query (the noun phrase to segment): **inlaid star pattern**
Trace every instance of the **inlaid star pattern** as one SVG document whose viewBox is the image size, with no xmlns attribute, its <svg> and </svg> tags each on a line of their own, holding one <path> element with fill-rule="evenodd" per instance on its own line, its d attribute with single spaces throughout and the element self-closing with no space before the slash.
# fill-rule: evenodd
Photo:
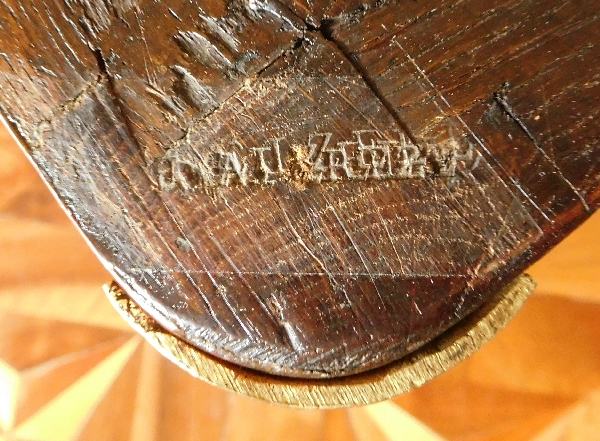
<svg viewBox="0 0 600 441">
<path fill-rule="evenodd" d="M 417 440 L 487 441 L 498 440 L 559 441 L 600 440 L 600 283 L 600 251 L 592 245 L 600 243 L 600 216 L 598 214 L 530 270 L 541 284 L 510 326 L 471 358 L 417 390 L 387 402 L 346 410 L 298 410 L 272 405 L 223 391 L 193 378 L 163 358 L 129 328 L 108 303 L 100 286 L 111 279 L 61 210 L 5 129 L 0 130 L 0 381 L 0 441 L 83 441 L 274 440 L 376 441 Z"/>
</svg>

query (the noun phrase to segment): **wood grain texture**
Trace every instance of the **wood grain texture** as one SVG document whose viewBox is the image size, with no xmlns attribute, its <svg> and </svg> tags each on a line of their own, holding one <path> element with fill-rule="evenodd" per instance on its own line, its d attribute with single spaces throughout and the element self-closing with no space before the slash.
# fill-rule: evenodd
<svg viewBox="0 0 600 441">
<path fill-rule="evenodd" d="M 598 2 L 469 1 L 451 2 L 320 2 L 168 1 L 5 1 L 1 5 L 0 21 L 2 113 L 45 178 L 119 283 L 165 328 L 207 352 L 240 365 L 282 375 L 309 378 L 348 375 L 384 365 L 415 350 L 489 301 L 492 295 L 598 207 L 598 126 L 592 123 L 597 112 Z"/>
<path fill-rule="evenodd" d="M 277 415 L 279 419 L 296 421 L 301 413 L 314 412 L 323 414 L 324 427 L 323 440 L 350 440 L 387 441 L 402 438 L 404 430 L 397 426 L 409 412 L 413 419 L 412 427 L 419 421 L 448 441 L 526 441 L 544 439 L 555 441 L 590 441 L 598 434 L 598 390 L 600 386 L 599 331 L 597 324 L 600 314 L 600 286 L 597 281 L 600 265 L 600 212 L 593 216 L 527 271 L 536 279 L 539 285 L 509 326 L 468 359 L 421 387 L 383 404 L 397 408 L 398 416 L 379 411 L 379 404 L 352 410 L 300 410 L 289 408 Z M 6 249 L 10 237 L 10 253 L 0 253 L 0 312 L 18 316 L 33 328 L 37 327 L 37 317 L 55 321 L 62 327 L 65 321 L 88 324 L 104 335 L 106 326 L 124 330 L 132 338 L 134 332 L 107 301 L 99 287 L 110 277 L 54 200 L 31 165 L 4 129 L 0 128 L 0 184 L 0 250 Z M 115 419 L 100 411 L 105 422 L 94 435 L 108 434 L 116 440 L 170 440 L 175 441 L 218 440 L 227 435 L 229 424 L 256 424 L 272 405 L 225 391 L 197 380 L 162 356 L 144 341 L 143 357 L 133 392 L 130 384 L 108 394 L 104 393 L 98 409 L 127 407 L 134 392 L 136 399 L 135 414 Z M 49 382 L 56 384 L 57 375 L 66 384 L 69 376 L 60 373 L 61 369 L 33 369 L 40 373 L 38 390 L 51 399 Z M 35 440 L 56 439 L 56 421 L 51 421 L 27 439 Z M 72 356 L 68 372 L 77 374 L 79 361 L 88 366 L 88 356 L 95 357 L 99 352 L 85 350 Z M 62 342 L 48 325 L 38 337 L 60 348 Z M 71 414 L 82 405 L 71 398 L 68 410 L 57 410 L 55 415 Z M 76 427 L 94 419 L 95 407 L 82 421 L 61 419 Z M 33 407 L 26 392 L 21 407 L 14 410 L 18 419 L 22 409 Z M 278 440 L 266 424 L 261 424 L 263 438 Z M 73 267 L 71 272 L 60 271 L 62 262 Z M 0 429 L 0 437 L 10 438 L 11 434 Z M 0 372 L 0 390 L 7 380 Z M 5 403 L 6 395 L 0 393 L 0 408 Z M 127 365 L 122 371 L 122 376 L 129 377 Z M 15 272 L 15 259 L 22 263 Z M 47 407 L 58 404 L 52 399 Z M 390 418 L 380 425 L 382 417 Z M 245 437 L 237 431 L 240 441 Z"/>
</svg>

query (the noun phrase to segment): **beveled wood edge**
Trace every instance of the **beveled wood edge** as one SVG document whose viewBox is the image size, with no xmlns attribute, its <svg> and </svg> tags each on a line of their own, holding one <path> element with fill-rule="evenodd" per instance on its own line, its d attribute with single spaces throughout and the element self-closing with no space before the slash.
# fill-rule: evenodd
<svg viewBox="0 0 600 441">
<path fill-rule="evenodd" d="M 431 342 L 404 358 L 378 369 L 351 376 L 324 380 L 303 380 L 269 375 L 237 366 L 223 361 L 197 349 L 163 329 L 134 302 L 114 281 L 103 287 L 112 304 L 127 322 L 164 356 L 192 375 L 218 387 L 247 396 L 274 403 L 303 408 L 336 408 L 370 404 L 388 399 L 421 386 L 426 382 L 443 373 L 476 351 L 509 323 L 535 288 L 536 283 L 529 275 L 523 274 L 497 293 L 489 303 Z"/>
</svg>

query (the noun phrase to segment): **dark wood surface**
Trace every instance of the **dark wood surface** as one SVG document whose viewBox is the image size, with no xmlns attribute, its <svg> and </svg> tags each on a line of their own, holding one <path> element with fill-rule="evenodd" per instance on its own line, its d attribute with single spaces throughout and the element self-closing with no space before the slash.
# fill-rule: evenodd
<svg viewBox="0 0 600 441">
<path fill-rule="evenodd" d="M 205 351 L 239 364 L 277 374 L 308 378 L 347 375 L 380 366 L 417 348 L 486 302 L 491 292 L 512 278 L 598 208 L 600 186 L 597 114 L 599 93 L 600 2 L 468 1 L 329 2 L 179 1 L 5 1 L 0 4 L 0 88 L 3 114 L 44 177 L 119 283 L 163 325 Z"/>
<path fill-rule="evenodd" d="M 8 437 L 16 431 L 20 440 L 55 439 L 59 427 L 79 434 L 78 440 L 144 441 L 241 440 L 384 441 L 395 435 L 406 437 L 409 425 L 427 426 L 449 441 L 529 441 L 547 434 L 552 439 L 590 440 L 600 431 L 598 390 L 600 386 L 600 327 L 600 286 L 597 282 L 600 264 L 600 211 L 528 270 L 540 285 L 510 326 L 470 358 L 424 386 L 384 404 L 341 411 L 315 411 L 291 409 L 270 405 L 209 386 L 190 376 L 145 344 L 138 346 L 124 367 L 112 365 L 113 372 L 87 385 L 83 394 L 72 395 L 75 388 L 81 390 L 77 375 L 94 373 L 100 355 L 110 352 L 109 360 L 124 347 L 105 346 L 107 327 L 117 330 L 130 341 L 138 338 L 108 302 L 100 287 L 110 277 L 60 209 L 20 150 L 0 126 L 0 250 L 0 315 L 19 318 L 8 322 L 24 329 L 17 339 L 10 339 L 14 329 L 1 323 L 0 340 L 10 356 L 15 351 L 26 359 L 29 353 L 17 350 L 22 343 L 40 339 L 47 355 L 57 354 L 59 358 L 45 358 L 31 370 L 0 363 L 0 371 L 11 372 L 1 382 L 19 381 L 13 392 L 21 395 L 11 408 L 16 417 L 13 428 L 0 427 L 0 436 Z M 71 332 L 83 337 L 70 354 L 57 350 L 65 344 L 65 325 L 72 324 Z M 371 429 L 375 422 L 388 436 Z M 332 417 L 324 435 L 321 426 Z M 82 325 L 96 331 L 80 333 Z M 40 328 L 40 318 L 49 324 Z"/>
</svg>

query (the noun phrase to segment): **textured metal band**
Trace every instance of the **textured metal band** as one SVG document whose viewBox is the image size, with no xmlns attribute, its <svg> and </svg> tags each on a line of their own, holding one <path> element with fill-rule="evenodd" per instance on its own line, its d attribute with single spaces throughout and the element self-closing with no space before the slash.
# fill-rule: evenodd
<svg viewBox="0 0 600 441">
<path fill-rule="evenodd" d="M 358 375 L 326 380 L 299 380 L 265 374 L 242 368 L 215 358 L 195 348 L 163 329 L 150 317 L 114 282 L 103 287 L 111 302 L 128 323 L 162 354 L 192 375 L 216 386 L 248 396 L 275 403 L 304 408 L 334 408 L 369 404 L 385 400 L 420 386 L 449 369 L 476 351 L 509 323 L 535 288 L 535 281 L 529 275 L 521 275 L 510 284 L 498 292 L 488 304 L 428 344 L 406 357 L 381 368 Z"/>
</svg>

